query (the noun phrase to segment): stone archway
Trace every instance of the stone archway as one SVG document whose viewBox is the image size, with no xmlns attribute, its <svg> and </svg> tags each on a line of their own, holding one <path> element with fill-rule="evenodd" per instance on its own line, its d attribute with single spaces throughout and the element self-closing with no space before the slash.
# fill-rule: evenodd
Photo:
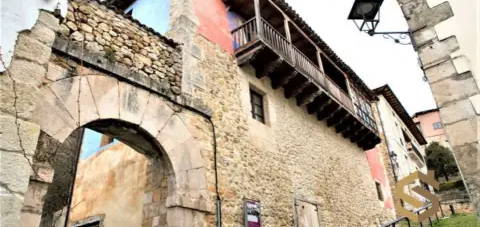
<svg viewBox="0 0 480 227">
<path fill-rule="evenodd" d="M 169 192 L 166 201 L 168 226 L 185 226 L 185 223 L 193 223 L 193 219 L 204 218 L 204 213 L 213 213 L 213 207 L 208 194 L 207 180 L 205 164 L 200 153 L 200 145 L 193 137 L 181 118 L 162 97 L 146 90 L 108 76 L 90 74 L 62 79 L 45 85 L 41 87 L 33 116 L 33 122 L 39 125 L 42 132 L 46 134 L 59 143 L 63 143 L 77 128 L 88 126 L 113 135 L 121 135 L 122 141 L 141 153 L 152 153 L 155 149 L 162 153 L 172 173 L 169 182 Z M 121 127 L 112 126 L 112 122 L 124 122 Z"/>
</svg>

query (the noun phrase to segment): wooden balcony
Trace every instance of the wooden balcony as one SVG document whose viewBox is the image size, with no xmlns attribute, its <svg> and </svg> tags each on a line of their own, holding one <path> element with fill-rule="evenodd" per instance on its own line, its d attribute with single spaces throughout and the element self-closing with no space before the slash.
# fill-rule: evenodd
<svg viewBox="0 0 480 227">
<path fill-rule="evenodd" d="M 346 138 L 366 150 L 370 149 L 380 142 L 378 135 L 375 121 L 369 116 L 356 107 L 349 96 L 328 77 L 324 74 L 320 68 L 307 57 L 263 18 L 259 24 L 254 17 L 232 31 L 236 56 L 240 65 L 250 63 L 257 71 L 257 78 L 270 77 L 273 88 L 277 89 L 283 86 L 285 98 L 295 98 L 298 106 L 305 106 L 309 114 L 315 114 L 319 120 L 326 120 L 329 127 L 333 127 Z"/>
</svg>

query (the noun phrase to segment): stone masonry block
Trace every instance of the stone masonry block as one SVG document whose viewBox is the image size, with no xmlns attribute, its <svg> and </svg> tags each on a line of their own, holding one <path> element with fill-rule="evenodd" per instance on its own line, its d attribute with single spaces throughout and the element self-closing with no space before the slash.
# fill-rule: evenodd
<svg viewBox="0 0 480 227">
<path fill-rule="evenodd" d="M 31 30 L 29 36 L 47 45 L 48 46 L 52 46 L 56 36 L 55 31 L 54 31 L 49 27 L 48 27 L 42 23 L 38 23 L 34 25 L 34 26 Z"/>
<path fill-rule="evenodd" d="M 446 131 L 449 136 L 449 141 L 453 147 L 460 146 L 464 146 L 464 145 L 472 143 L 477 142 L 478 138 L 478 131 L 477 127 L 478 123 L 477 117 L 470 119 L 461 121 L 448 125 L 445 126 Z"/>
<path fill-rule="evenodd" d="M 1 115 L 0 118 L 0 149 L 9 151 L 14 152 L 25 152 L 26 155 L 31 156 L 34 154 L 36 147 L 40 131 L 40 129 L 38 125 L 24 121 L 18 119 L 18 127 L 13 116 Z"/>
<path fill-rule="evenodd" d="M 19 194 L 24 195 L 27 191 L 29 181 L 32 169 L 26 157 L 22 153 L 18 153 L 10 152 L 0 151 L 0 182 L 2 185 L 6 185 L 8 191 Z"/>
<path fill-rule="evenodd" d="M 40 97 L 42 97 L 38 102 L 36 109 L 33 116 L 34 120 L 39 124 L 44 132 L 58 140 L 59 142 L 63 142 L 71 133 L 73 131 L 79 126 L 73 117 L 68 111 L 63 104 L 48 87 L 43 88 Z"/>
<path fill-rule="evenodd" d="M 144 90 L 123 82 L 119 82 L 119 87 L 120 112 L 120 118 L 128 122 L 136 124 L 140 124 L 143 113 L 146 109 L 146 106 L 149 99 L 150 93 Z"/>
<path fill-rule="evenodd" d="M 474 108 L 476 114 L 479 115 L 480 115 L 480 94 L 476 94 L 478 95 L 475 95 L 469 98 Z"/>
<path fill-rule="evenodd" d="M 30 84 L 34 86 L 39 86 L 41 83 L 45 75 L 46 71 L 44 67 L 34 62 L 24 60 L 16 59 L 12 61 L 9 71 L 12 77 L 15 78 L 15 81 L 19 82 L 19 81 L 26 84 Z"/>
<path fill-rule="evenodd" d="M 55 81 L 59 80 L 64 79 L 69 76 L 69 70 L 58 65 L 53 63 L 49 63 L 48 65 L 46 77 L 48 80 Z"/>
<path fill-rule="evenodd" d="M 470 101 L 469 99 L 463 99 L 446 105 L 440 109 L 441 117 L 444 124 L 447 125 L 458 121 L 467 119 L 475 117 L 475 112 L 473 106 Z"/>
<path fill-rule="evenodd" d="M 41 10 L 39 14 L 38 22 L 39 22 L 46 26 L 54 31 L 57 31 L 59 28 L 59 19 L 57 18 L 50 12 L 45 11 Z"/>
<path fill-rule="evenodd" d="M 450 5 L 448 1 L 443 3 L 436 6 L 432 8 L 421 8 L 409 7 L 407 10 L 404 5 L 404 7 L 402 7 L 404 14 L 408 16 L 409 18 L 407 21 L 409 25 L 410 31 L 415 31 L 424 27 L 432 27 L 445 20 L 453 16 L 453 12 Z M 426 4 L 428 4 L 424 0 L 420 0 Z"/>
<path fill-rule="evenodd" d="M 435 42 L 429 45 L 426 45 L 420 48 L 418 52 L 423 66 L 427 69 L 435 65 L 443 62 L 450 59 L 450 54 L 455 51 L 459 49 L 459 44 L 456 37 L 452 36 L 444 40 L 438 41 L 440 42 Z"/>
<path fill-rule="evenodd" d="M 79 120 L 79 101 L 80 77 L 75 77 L 62 80 L 49 84 L 49 88 L 59 100 L 68 112 L 77 123 Z"/>
<path fill-rule="evenodd" d="M 435 97 L 437 103 L 439 107 L 443 107 L 446 104 L 450 102 L 456 101 L 467 98 L 478 93 L 479 92 L 477 86 L 471 73 L 467 73 L 434 83 L 431 84 L 432 91 Z"/>
<path fill-rule="evenodd" d="M 0 197 L 0 226 L 5 227 L 17 227 L 19 222 L 20 222 L 20 211 L 23 205 L 23 197 L 11 194 L 2 194 Z"/>
<path fill-rule="evenodd" d="M 425 70 L 425 73 L 430 83 L 434 83 L 438 81 L 458 74 L 457 73 L 455 66 L 454 67 L 453 61 L 449 60 L 446 61 L 440 64 L 429 68 Z"/>
<path fill-rule="evenodd" d="M 81 78 L 80 85 L 80 91 L 78 103 L 79 105 L 79 123 L 80 125 L 84 125 L 92 121 L 97 120 L 100 118 L 97 107 L 97 105 L 92 94 L 91 88 L 87 78 L 83 77 L 85 78 Z"/>
<path fill-rule="evenodd" d="M 415 44 L 417 48 L 426 44 L 437 38 L 437 35 L 434 27 L 428 27 L 430 28 L 426 28 L 413 33 L 413 38 L 415 42 Z"/>
<path fill-rule="evenodd" d="M 479 168 L 479 163 L 478 163 L 480 156 L 479 147 L 478 143 L 471 143 L 473 144 L 468 144 L 463 146 L 457 147 L 456 146 L 454 150 L 457 161 L 464 175 L 478 174 Z"/>
<path fill-rule="evenodd" d="M 45 184 L 40 182 L 34 181 L 30 181 L 27 192 L 25 196 L 24 203 L 24 208 L 21 210 L 27 211 L 32 213 L 41 214 L 42 212 L 44 197 L 47 193 L 48 188 L 48 184 Z"/>
<path fill-rule="evenodd" d="M 148 104 L 149 108 L 147 108 L 144 115 L 141 123 L 141 127 L 150 133 L 151 135 L 156 136 L 165 125 L 169 119 L 175 112 L 167 105 L 163 99 L 155 95 L 151 95 Z"/>
<path fill-rule="evenodd" d="M 401 7 L 403 13 L 407 19 L 417 14 L 419 14 L 424 11 L 429 9 L 427 2 L 424 0 L 397 0 L 397 1 Z"/>
<path fill-rule="evenodd" d="M 51 52 L 51 48 L 43 43 L 24 34 L 20 34 L 18 38 L 15 50 L 15 56 L 39 63 L 39 64 L 43 64 L 48 63 Z"/>
<path fill-rule="evenodd" d="M 87 79 L 91 87 L 93 97 L 98 108 L 99 114 L 101 119 L 114 118 L 119 118 L 119 84 L 118 80 L 110 77 L 100 76 L 88 76 Z"/>
</svg>

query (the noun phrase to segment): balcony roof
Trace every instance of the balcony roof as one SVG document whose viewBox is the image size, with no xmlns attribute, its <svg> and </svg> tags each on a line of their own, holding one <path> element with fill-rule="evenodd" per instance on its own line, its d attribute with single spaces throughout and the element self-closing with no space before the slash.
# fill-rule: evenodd
<svg viewBox="0 0 480 227">
<path fill-rule="evenodd" d="M 374 89 L 374 92 L 378 95 L 383 95 L 404 123 L 408 128 L 408 129 L 420 144 L 423 145 L 427 144 L 427 143 L 423 135 L 420 131 L 416 126 L 412 119 L 403 106 L 395 94 L 388 85 L 384 85 L 384 86 Z"/>
<path fill-rule="evenodd" d="M 308 35 L 311 40 L 315 42 L 318 47 L 342 70 L 349 75 L 349 77 L 354 84 L 371 100 L 376 100 L 376 96 L 372 90 L 365 84 L 358 74 L 349 66 L 341 59 L 338 56 L 320 37 L 303 19 L 290 5 L 283 0 L 270 0 L 274 3 L 298 26 Z M 233 2 L 236 0 L 224 0 L 224 2 Z"/>
</svg>

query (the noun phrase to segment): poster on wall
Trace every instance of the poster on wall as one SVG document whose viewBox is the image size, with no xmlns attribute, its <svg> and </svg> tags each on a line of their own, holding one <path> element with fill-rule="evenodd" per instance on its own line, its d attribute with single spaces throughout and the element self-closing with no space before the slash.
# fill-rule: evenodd
<svg viewBox="0 0 480 227">
<path fill-rule="evenodd" d="M 261 211 L 261 206 L 259 201 L 246 200 L 244 205 L 245 215 L 245 227 L 261 227 L 261 217 L 260 219 Z"/>
</svg>

